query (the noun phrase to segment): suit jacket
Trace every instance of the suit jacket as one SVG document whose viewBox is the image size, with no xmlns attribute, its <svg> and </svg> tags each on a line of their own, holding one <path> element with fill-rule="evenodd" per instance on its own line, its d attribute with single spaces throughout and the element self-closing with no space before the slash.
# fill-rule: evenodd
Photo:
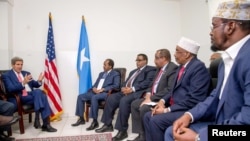
<svg viewBox="0 0 250 141">
<path fill-rule="evenodd" d="M 156 89 L 156 93 L 150 97 L 151 101 L 153 101 L 157 102 L 164 96 L 170 92 L 172 87 L 173 87 L 174 84 L 175 74 L 178 67 L 175 63 L 171 62 L 169 62 L 167 66 L 166 66 L 164 71 L 159 81 L 158 85 Z M 157 71 L 153 81 L 152 82 L 150 86 L 147 90 L 146 92 L 151 92 L 152 90 L 153 84 L 155 80 L 157 77 L 157 75 L 160 70 L 159 68 L 158 71 Z"/>
<path fill-rule="evenodd" d="M 166 106 L 170 106 L 171 110 L 171 112 L 178 111 L 186 111 L 192 108 L 198 103 L 202 101 L 206 98 L 209 91 L 211 77 L 204 63 L 199 60 L 195 57 L 190 60 L 190 61 L 185 68 L 185 71 L 179 81 L 177 82 L 178 73 L 181 67 L 180 65 L 175 77 L 175 84 L 170 95 L 165 95 L 164 98 Z M 172 96 L 174 104 L 172 105 L 169 104 L 171 95 Z"/>
<path fill-rule="evenodd" d="M 104 88 L 104 92 L 108 92 L 110 90 L 114 89 L 118 89 L 120 88 L 120 84 L 121 80 L 120 82 L 121 77 L 120 75 L 117 71 L 113 70 L 111 70 L 106 77 L 103 84 L 102 88 Z M 103 76 L 103 74 L 106 72 L 100 72 L 98 77 L 92 88 L 95 87 L 97 88 L 98 85 Z"/>
<path fill-rule="evenodd" d="M 2 75 L 3 81 L 5 85 L 6 89 L 7 92 L 11 93 L 15 93 L 22 94 L 22 90 L 26 88 L 24 87 L 23 86 L 19 81 L 14 71 L 12 69 L 8 71 Z M 32 91 L 33 90 L 35 89 L 33 88 L 38 88 L 42 85 L 37 81 L 36 82 L 33 78 L 28 84 Z M 30 74 L 30 72 L 26 71 L 21 71 L 21 72 L 23 76 Z"/>
<path fill-rule="evenodd" d="M 152 66 L 147 65 L 146 67 L 145 65 L 145 69 L 144 67 L 139 74 L 134 80 L 132 84 L 132 85 L 135 89 L 135 92 L 133 94 L 135 98 L 140 98 L 142 95 L 143 91 L 145 91 L 150 85 L 151 84 L 155 74 L 156 68 Z M 138 69 L 135 69 L 130 72 L 128 77 L 125 82 L 124 82 L 122 86 L 125 87 L 127 83 L 130 78 L 137 70 Z"/>
<path fill-rule="evenodd" d="M 189 111 L 193 116 L 195 122 L 200 119 L 206 120 L 210 120 L 214 118 L 215 124 L 221 124 L 230 125 L 234 124 L 239 125 L 250 125 L 250 117 L 249 113 L 250 109 L 250 65 L 245 65 L 249 63 L 250 55 L 250 38 L 242 47 L 239 51 L 237 56 L 234 61 L 234 63 L 229 74 L 228 79 L 224 87 L 221 99 L 219 101 L 220 89 L 223 83 L 224 75 L 224 67 L 223 62 L 219 65 L 218 83 L 215 89 L 211 93 L 209 97 L 203 102 L 200 103 Z M 207 140 L 207 128 L 204 128 L 200 133 L 200 138 L 203 140 Z"/>
</svg>

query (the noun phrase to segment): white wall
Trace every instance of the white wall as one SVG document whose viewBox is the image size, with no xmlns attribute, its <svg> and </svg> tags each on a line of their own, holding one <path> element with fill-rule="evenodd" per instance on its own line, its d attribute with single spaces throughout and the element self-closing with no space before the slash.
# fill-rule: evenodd
<svg viewBox="0 0 250 141">
<path fill-rule="evenodd" d="M 102 71 L 102 66 L 104 59 L 111 58 L 115 60 L 115 67 L 126 67 L 128 72 L 135 68 L 135 58 L 138 53 L 146 53 L 149 57 L 149 64 L 153 65 L 154 54 L 157 49 L 164 48 L 168 48 L 172 54 L 173 61 L 175 61 L 173 56 L 176 44 L 181 36 L 186 36 L 201 43 L 202 47 L 197 56 L 208 65 L 208 58 L 211 53 L 209 48 L 210 39 L 208 34 L 209 30 L 209 19 L 208 6 L 205 0 L 53 0 L 14 0 L 13 11 L 13 52 L 13 56 L 18 55 L 24 59 L 24 69 L 32 72 L 34 77 L 37 78 L 40 72 L 44 70 L 45 49 L 47 40 L 48 22 L 48 13 L 52 12 L 56 52 L 58 69 L 62 99 L 65 116 L 74 116 L 76 99 L 78 94 L 78 80 L 76 72 L 76 58 L 79 40 L 82 15 L 85 16 L 89 40 L 91 57 L 92 73 L 92 78 L 95 81 L 99 72 Z"/>
<path fill-rule="evenodd" d="M 181 8 L 181 35 L 188 37 L 198 42 L 201 46 L 197 55 L 200 60 L 204 61 L 207 66 L 208 66 L 210 62 L 209 61 L 210 56 L 212 53 L 210 49 L 211 44 L 210 43 L 210 35 L 209 37 L 210 29 L 209 14 L 208 3 L 204 0 L 181 0 L 180 6 Z"/>
</svg>

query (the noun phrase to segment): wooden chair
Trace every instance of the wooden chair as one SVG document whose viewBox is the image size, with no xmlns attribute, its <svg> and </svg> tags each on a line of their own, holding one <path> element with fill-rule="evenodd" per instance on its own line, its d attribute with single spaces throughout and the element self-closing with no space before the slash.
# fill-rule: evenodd
<svg viewBox="0 0 250 141">
<path fill-rule="evenodd" d="M 10 98 L 14 98 L 16 100 L 17 108 L 18 115 L 22 118 L 19 119 L 19 125 L 20 133 L 23 134 L 25 133 L 24 126 L 23 116 L 24 114 L 28 114 L 29 116 L 29 123 L 33 122 L 32 121 L 32 114 L 34 111 L 34 105 L 27 105 L 22 104 L 22 103 L 18 94 L 11 93 L 7 93 L 3 82 L 2 79 L 2 74 L 6 72 L 7 71 L 9 70 L 0 70 L 0 85 L 1 91 L 3 94 L 5 98 L 6 99 Z"/>
<path fill-rule="evenodd" d="M 120 73 L 121 79 L 120 86 L 120 88 L 123 83 L 124 81 L 125 83 L 126 72 L 126 68 L 114 68 L 114 70 Z M 91 103 L 90 101 L 86 101 L 85 104 L 85 119 L 88 123 L 89 119 L 89 108 L 91 107 Z M 104 109 L 105 104 L 105 100 L 101 100 L 100 102 L 99 100 L 99 107 L 97 108 L 101 109 Z M 113 93 L 116 92 L 120 91 L 120 89 L 116 89 L 112 90 L 108 92 L 108 96 Z"/>
</svg>

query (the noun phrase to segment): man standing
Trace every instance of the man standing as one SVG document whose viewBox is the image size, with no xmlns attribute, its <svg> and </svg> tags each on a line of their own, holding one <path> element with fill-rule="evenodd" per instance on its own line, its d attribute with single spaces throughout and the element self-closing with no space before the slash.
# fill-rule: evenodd
<svg viewBox="0 0 250 141">
<path fill-rule="evenodd" d="M 91 106 L 90 113 L 90 117 L 93 118 L 93 122 L 91 124 L 86 130 L 92 130 L 100 126 L 97 120 L 98 116 L 98 101 L 101 100 L 105 100 L 107 97 L 108 92 L 113 89 L 119 89 L 120 83 L 120 75 L 117 71 L 113 70 L 114 65 L 114 61 L 111 59 L 106 59 L 103 64 L 103 69 L 104 71 L 99 73 L 99 75 L 96 81 L 93 86 L 89 91 L 84 94 L 82 94 L 78 95 L 76 107 L 76 111 L 75 114 L 80 117 L 79 118 L 76 123 L 72 124 L 72 126 L 78 126 L 82 124 L 85 124 L 85 121 L 83 116 L 85 108 L 85 102 L 89 100 L 91 100 Z"/>
<path fill-rule="evenodd" d="M 146 140 L 149 141 L 155 140 L 160 141 L 164 141 L 164 132 L 167 127 L 171 126 L 173 122 L 185 112 L 193 107 L 199 102 L 203 101 L 207 96 L 209 92 L 210 84 L 210 75 L 204 63 L 197 58 L 197 54 L 200 47 L 200 45 L 194 41 L 184 37 L 182 37 L 176 46 L 175 57 L 176 62 L 180 65 L 177 71 L 176 76 L 174 80 L 174 84 L 170 94 L 165 95 L 158 103 L 152 112 L 146 113 L 143 120 L 145 129 Z"/>
<path fill-rule="evenodd" d="M 211 43 L 220 50 L 225 52 L 222 53 L 222 62 L 219 67 L 218 83 L 215 89 L 211 93 L 209 97 L 204 101 L 200 103 L 177 119 L 171 128 L 169 127 L 166 131 L 165 136 L 165 140 L 170 141 L 189 141 L 193 140 L 208 141 L 208 134 L 207 125 L 250 125 L 250 118 L 249 114 L 250 108 L 250 94 L 249 96 L 250 88 L 250 67 L 249 63 L 250 43 L 250 1 L 244 1 L 238 0 L 236 1 L 229 1 L 220 3 L 212 19 L 212 26 L 210 34 L 211 38 Z"/>
<path fill-rule="evenodd" d="M 7 93 L 17 93 L 20 97 L 22 103 L 25 104 L 34 104 L 35 116 L 34 128 L 40 128 L 41 126 L 43 132 L 44 131 L 51 132 L 56 132 L 57 130 L 50 125 L 50 118 L 51 112 L 47 98 L 46 94 L 40 89 L 36 89 L 34 88 L 38 88 L 42 85 L 42 81 L 44 77 L 43 73 L 40 74 L 38 80 L 36 81 L 31 77 L 33 76 L 29 73 L 31 72 L 24 71 L 22 70 L 23 64 L 23 59 L 18 57 L 15 57 L 11 59 L 12 69 L 2 75 L 3 81 L 5 85 Z M 42 127 L 40 123 L 39 116 L 40 112 L 43 122 L 43 123 Z"/>
<path fill-rule="evenodd" d="M 177 65 L 172 62 L 171 61 L 171 55 L 168 49 L 160 49 L 156 51 L 154 60 L 155 64 L 158 69 L 158 70 L 153 81 L 150 86 L 144 93 L 145 93 L 145 97 L 133 101 L 131 105 L 132 125 L 132 132 L 135 133 L 139 133 L 139 136 L 134 139 L 135 141 L 140 140 L 145 140 L 145 137 L 143 123 L 143 117 L 146 112 L 150 111 L 153 105 L 150 104 L 152 104 L 159 101 L 164 95 L 169 94 L 170 91 L 174 83 L 175 74 L 178 67 Z"/>
<path fill-rule="evenodd" d="M 148 60 L 147 55 L 143 54 L 138 54 L 136 60 L 136 62 L 137 68 L 130 72 L 129 76 L 126 81 L 123 85 L 121 91 L 113 94 L 108 97 L 107 100 L 101 120 L 104 124 L 100 129 L 94 130 L 98 133 L 102 132 L 113 131 L 112 120 L 114 116 L 115 111 L 119 106 L 119 110 L 117 120 L 115 127 L 117 129 L 123 129 L 117 133 L 117 135 L 111 140 L 121 140 L 125 138 L 127 138 L 128 119 L 130 114 L 131 107 L 130 106 L 133 100 L 137 99 L 141 97 L 143 92 L 146 90 L 152 81 L 155 74 L 155 72 L 156 68 L 151 66 L 147 66 Z"/>
</svg>

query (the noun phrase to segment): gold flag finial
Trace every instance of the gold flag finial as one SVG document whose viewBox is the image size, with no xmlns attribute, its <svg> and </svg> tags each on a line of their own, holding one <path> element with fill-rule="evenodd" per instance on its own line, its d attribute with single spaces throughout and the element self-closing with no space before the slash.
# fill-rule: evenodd
<svg viewBox="0 0 250 141">
<path fill-rule="evenodd" d="M 49 14 L 49 18 L 52 19 L 52 16 L 50 11 Z"/>
<path fill-rule="evenodd" d="M 85 22 L 85 19 L 83 15 L 82 18 L 83 22 Z"/>
</svg>

